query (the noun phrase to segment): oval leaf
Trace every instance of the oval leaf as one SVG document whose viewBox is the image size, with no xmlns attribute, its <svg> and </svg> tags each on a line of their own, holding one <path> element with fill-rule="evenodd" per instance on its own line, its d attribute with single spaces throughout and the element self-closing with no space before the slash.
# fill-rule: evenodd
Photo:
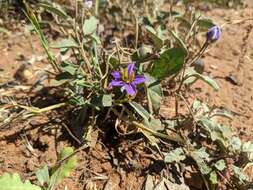
<svg viewBox="0 0 253 190">
<path fill-rule="evenodd" d="M 167 50 L 162 53 L 159 59 L 155 60 L 153 67 L 151 71 L 151 75 L 158 79 L 162 79 L 166 77 L 168 77 L 180 71 L 180 69 L 182 69 L 184 63 L 185 55 L 186 57 L 185 51 L 181 48 L 173 48 Z"/>
<path fill-rule="evenodd" d="M 89 19 L 85 20 L 85 21 L 83 25 L 83 34 L 86 35 L 90 35 L 96 31 L 97 27 L 97 26 L 99 22 L 94 16 L 90 17 Z"/>
</svg>

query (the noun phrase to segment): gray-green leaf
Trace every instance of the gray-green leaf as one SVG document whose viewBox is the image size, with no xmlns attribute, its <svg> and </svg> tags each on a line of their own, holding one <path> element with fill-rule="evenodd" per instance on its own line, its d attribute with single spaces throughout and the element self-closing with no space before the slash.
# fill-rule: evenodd
<svg viewBox="0 0 253 190">
<path fill-rule="evenodd" d="M 193 84 L 194 83 L 199 79 L 203 81 L 209 85 L 217 91 L 219 90 L 219 86 L 218 85 L 213 79 L 207 76 L 202 75 L 198 73 L 193 69 L 195 68 L 190 67 L 186 70 L 184 78 L 185 76 L 184 84 L 188 85 L 188 86 Z"/>
<path fill-rule="evenodd" d="M 83 25 L 83 34 L 86 35 L 90 35 L 96 31 L 97 27 L 97 26 L 99 22 L 94 16 L 91 16 L 89 19 L 85 20 L 84 24 Z"/>
<path fill-rule="evenodd" d="M 41 169 L 40 169 L 36 172 L 36 176 L 38 180 L 39 181 L 41 186 L 42 186 L 46 183 L 48 184 L 50 180 L 49 171 L 48 167 L 46 166 L 45 166 Z"/>
<path fill-rule="evenodd" d="M 155 112 L 158 112 L 160 108 L 161 102 L 163 97 L 163 93 L 161 85 L 151 76 L 149 75 L 145 75 L 146 79 L 145 83 L 147 88 L 147 95 L 149 107 L 150 112 L 153 113 L 153 108 Z"/>
<path fill-rule="evenodd" d="M 68 15 L 67 14 L 59 4 L 48 1 L 49 2 L 42 2 L 38 4 L 38 5 L 42 7 L 48 11 L 57 15 L 63 18 L 63 19 L 67 19 Z"/>
<path fill-rule="evenodd" d="M 223 171 L 225 169 L 226 165 L 225 161 L 224 160 L 220 160 L 215 163 L 215 168 L 219 170 L 219 171 Z"/>
<path fill-rule="evenodd" d="M 134 109 L 144 120 L 149 121 L 150 115 L 148 111 L 141 105 L 136 102 L 135 103 L 134 101 L 129 103 Z"/>
<path fill-rule="evenodd" d="M 171 151 L 165 155 L 164 161 L 167 163 L 172 163 L 174 162 L 179 163 L 179 162 L 184 160 L 186 157 L 184 152 L 182 148 L 176 148 L 176 149 Z"/>
<path fill-rule="evenodd" d="M 67 39 L 63 39 L 51 45 L 50 47 L 55 49 L 68 48 L 77 48 L 79 47 L 75 40 L 73 38 L 69 38 Z"/>
</svg>

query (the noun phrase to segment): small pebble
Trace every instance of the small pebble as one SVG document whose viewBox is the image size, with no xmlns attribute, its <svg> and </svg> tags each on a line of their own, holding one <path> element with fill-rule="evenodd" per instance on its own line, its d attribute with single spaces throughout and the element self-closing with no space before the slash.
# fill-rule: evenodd
<svg viewBox="0 0 253 190">
<path fill-rule="evenodd" d="M 233 74 L 229 74 L 231 75 L 225 77 L 226 81 L 227 81 L 234 85 L 239 85 L 238 81 L 234 75 Z"/>
</svg>

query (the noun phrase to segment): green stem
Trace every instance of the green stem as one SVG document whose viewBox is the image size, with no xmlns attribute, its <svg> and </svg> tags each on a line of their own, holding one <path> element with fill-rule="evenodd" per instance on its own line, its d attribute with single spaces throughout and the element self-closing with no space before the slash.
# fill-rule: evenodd
<svg viewBox="0 0 253 190">
<path fill-rule="evenodd" d="M 95 3 L 95 16 L 98 16 L 99 8 L 99 1 L 101 0 L 96 0 Z"/>
</svg>

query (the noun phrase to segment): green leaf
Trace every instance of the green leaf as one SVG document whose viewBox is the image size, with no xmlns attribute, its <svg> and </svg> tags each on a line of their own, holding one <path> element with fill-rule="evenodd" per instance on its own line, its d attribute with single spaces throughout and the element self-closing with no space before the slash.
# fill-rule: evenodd
<svg viewBox="0 0 253 190">
<path fill-rule="evenodd" d="M 226 165 L 226 164 L 224 160 L 220 160 L 216 162 L 214 166 L 216 166 L 214 167 L 220 171 L 223 171 L 225 169 Z"/>
<path fill-rule="evenodd" d="M 146 120 L 144 120 L 144 125 L 150 128 L 155 131 L 160 131 L 164 130 L 164 126 L 163 128 L 161 121 L 158 119 L 151 118 L 150 121 Z"/>
<path fill-rule="evenodd" d="M 73 38 L 69 38 L 67 39 L 63 39 L 51 45 L 50 47 L 55 49 L 70 48 L 77 48 L 79 47 L 75 40 Z"/>
<path fill-rule="evenodd" d="M 209 155 L 206 151 L 206 149 L 204 148 L 200 148 L 202 149 L 197 149 L 190 153 L 191 156 L 195 161 L 199 168 L 201 172 L 201 173 L 205 175 L 210 173 L 212 169 L 207 165 L 207 163 L 205 162 L 210 160 Z"/>
<path fill-rule="evenodd" d="M 92 38 L 95 42 L 96 44 L 101 45 L 102 43 L 99 37 L 96 33 L 92 33 L 91 38 L 92 36 Z"/>
<path fill-rule="evenodd" d="M 189 86 L 196 82 L 199 79 L 203 81 L 209 85 L 217 91 L 219 90 L 219 86 L 218 85 L 214 80 L 207 76 L 202 75 L 196 72 L 193 67 L 188 67 L 185 73 L 184 79 L 185 77 L 184 84 L 185 84 Z"/>
<path fill-rule="evenodd" d="M 230 141 L 230 145 L 232 149 L 232 151 L 237 151 L 237 152 L 241 150 L 242 143 L 240 139 L 241 138 L 236 137 L 232 137 L 232 139 Z"/>
<path fill-rule="evenodd" d="M 145 75 L 146 80 L 145 83 L 145 84 L 147 88 L 147 95 L 149 107 L 150 112 L 153 113 L 153 108 L 155 112 L 158 112 L 160 108 L 161 102 L 163 98 L 163 93 L 161 85 L 151 76 L 149 75 Z"/>
<path fill-rule="evenodd" d="M 244 170 L 240 168 L 234 165 L 233 164 L 233 168 L 232 166 L 233 170 L 234 176 L 239 179 L 240 183 L 243 184 L 248 181 L 250 180 L 248 178 L 243 171 Z"/>
<path fill-rule="evenodd" d="M 225 147 L 227 147 L 229 146 L 229 142 L 232 137 L 232 131 L 230 127 L 224 126 L 217 123 L 206 117 L 201 117 L 199 121 L 200 121 L 200 126 L 202 126 L 204 130 L 208 133 L 213 141 L 216 141 L 220 143 Z"/>
<path fill-rule="evenodd" d="M 181 48 L 173 48 L 165 51 L 161 54 L 160 58 L 159 58 L 156 60 L 154 62 L 151 72 L 150 72 L 152 76 L 158 79 L 163 79 L 163 78 L 171 76 L 171 75 L 175 74 L 181 70 L 183 66 L 185 57 L 186 55 L 183 49 Z"/>
<path fill-rule="evenodd" d="M 52 168 L 52 174 L 50 182 L 50 187 L 53 187 L 62 180 L 67 177 L 71 175 L 69 174 L 74 170 L 77 165 L 77 157 L 78 156 L 74 155 L 73 156 L 69 158 L 58 166 Z M 74 154 L 74 149 L 70 147 L 65 147 L 60 153 L 59 157 L 59 161 L 64 159 L 71 155 L 73 152 Z"/>
<path fill-rule="evenodd" d="M 40 39 L 40 41 L 47 55 L 49 61 L 53 68 L 57 71 L 58 71 L 58 66 L 56 62 L 56 58 L 53 53 L 49 51 L 49 47 L 48 42 L 46 38 L 41 29 L 40 24 L 37 18 L 30 8 L 29 11 L 25 12 L 26 17 L 28 18 L 34 28 L 35 31 L 38 35 Z"/>
<path fill-rule="evenodd" d="M 161 49 L 163 46 L 164 42 L 162 38 L 160 37 L 159 36 L 156 30 L 152 27 L 148 25 L 146 26 L 145 26 L 147 33 L 148 31 L 148 36 L 151 38 L 155 45 L 157 49 Z"/>
<path fill-rule="evenodd" d="M 201 107 L 202 106 L 202 102 L 198 100 L 194 100 L 194 101 L 192 105 L 192 109 L 194 113 L 197 113 Z"/>
<path fill-rule="evenodd" d="M 86 35 L 90 35 L 94 33 L 96 31 L 97 27 L 97 26 L 99 22 L 94 16 L 91 16 L 89 19 L 85 20 L 84 24 L 83 25 L 83 34 Z"/>
<path fill-rule="evenodd" d="M 16 173 L 12 175 L 7 173 L 6 173 L 1 176 L 0 177 L 0 189 L 3 190 L 41 190 L 41 188 L 35 185 L 31 184 L 28 180 L 24 182 L 22 182 L 20 176 L 17 174 Z"/>
<path fill-rule="evenodd" d="M 78 67 L 78 66 L 66 61 L 62 62 L 61 65 L 62 71 L 66 72 L 73 76 L 74 75 L 76 74 Z"/>
<path fill-rule="evenodd" d="M 174 162 L 179 163 L 181 161 L 185 160 L 186 157 L 184 152 L 182 148 L 176 148 L 176 149 L 171 151 L 165 155 L 164 161 L 167 163 L 172 163 Z"/>
<path fill-rule="evenodd" d="M 201 30 L 205 30 L 205 31 L 209 29 L 214 26 L 215 26 L 215 25 L 211 19 L 203 18 L 201 19 L 199 19 L 197 23 L 197 24 L 200 28 Z"/>
<path fill-rule="evenodd" d="M 39 181 L 41 186 L 44 186 L 45 182 L 47 184 L 49 184 L 50 178 L 49 174 L 49 170 L 47 166 L 45 166 L 41 169 L 40 169 L 36 172 L 36 176 L 38 180 Z"/>
<path fill-rule="evenodd" d="M 253 142 L 246 142 L 242 144 L 242 152 L 247 154 L 248 159 L 251 161 L 253 161 Z"/>
<path fill-rule="evenodd" d="M 47 10 L 47 11 L 57 15 L 63 18 L 63 19 L 67 19 L 68 15 L 67 14 L 62 8 L 59 4 L 55 3 L 47 2 L 42 2 L 38 4 L 40 6 Z"/>
<path fill-rule="evenodd" d="M 92 96 L 90 103 L 93 106 L 97 109 L 99 110 L 105 107 L 108 107 L 112 106 L 112 101 L 113 103 L 112 96 L 109 94 L 104 94 L 100 95 L 96 95 Z"/>
<path fill-rule="evenodd" d="M 141 105 L 136 102 L 132 101 L 134 102 L 129 102 L 129 103 L 134 109 L 144 120 L 145 121 L 149 121 L 150 117 L 150 115 L 148 111 Z"/>
<path fill-rule="evenodd" d="M 212 184 L 218 184 L 218 180 L 217 173 L 214 171 L 213 171 L 209 174 L 209 178 Z"/>
<path fill-rule="evenodd" d="M 69 98 L 69 103 L 76 106 L 83 106 L 87 103 L 86 100 L 83 95 L 81 95 L 73 93 L 70 99 Z"/>
<path fill-rule="evenodd" d="M 56 76 L 54 79 L 50 80 L 50 86 L 55 87 L 60 86 L 68 82 L 73 79 L 73 75 L 72 75 L 68 72 L 63 72 L 57 75 Z"/>
</svg>

